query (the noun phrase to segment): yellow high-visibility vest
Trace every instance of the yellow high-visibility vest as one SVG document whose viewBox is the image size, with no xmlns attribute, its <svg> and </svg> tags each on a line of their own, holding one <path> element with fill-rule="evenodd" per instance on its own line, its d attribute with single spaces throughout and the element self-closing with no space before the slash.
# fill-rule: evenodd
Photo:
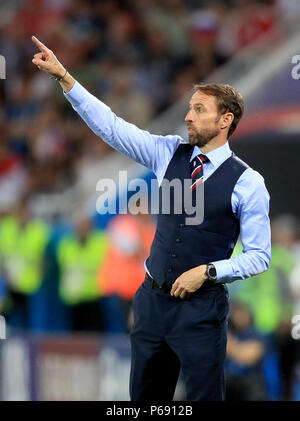
<svg viewBox="0 0 300 421">
<path fill-rule="evenodd" d="M 99 231 L 94 231 L 88 237 L 85 243 L 82 244 L 74 234 L 66 235 L 60 242 L 58 246 L 57 255 L 60 272 L 59 290 L 61 298 L 66 304 L 71 305 L 94 300 L 101 295 L 99 287 L 97 283 L 97 270 L 99 265 L 106 255 L 108 246 L 107 241 L 107 235 Z"/>
<path fill-rule="evenodd" d="M 33 294 L 40 288 L 43 274 L 42 271 L 43 260 L 46 246 L 49 240 L 50 232 L 50 228 L 48 224 L 40 220 L 34 219 L 26 223 L 23 228 L 16 217 L 5 217 L 0 224 L 0 263 L 5 276 L 11 288 L 18 292 L 25 294 Z"/>
<path fill-rule="evenodd" d="M 255 326 L 260 332 L 264 334 L 273 332 L 277 327 L 281 319 L 290 320 L 292 313 L 292 300 L 290 296 L 288 276 L 294 264 L 292 253 L 279 244 L 272 244 L 272 259 L 267 271 L 244 280 L 238 281 L 239 285 L 235 293 L 235 299 L 245 304 L 250 310 L 253 316 Z M 234 256 L 242 253 L 242 246 L 239 242 L 234 251 Z M 233 285 L 229 284 L 230 293 Z"/>
</svg>

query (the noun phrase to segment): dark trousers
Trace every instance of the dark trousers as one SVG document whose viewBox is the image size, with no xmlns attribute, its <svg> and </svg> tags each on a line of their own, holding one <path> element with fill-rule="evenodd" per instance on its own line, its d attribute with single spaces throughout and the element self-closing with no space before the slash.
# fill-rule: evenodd
<svg viewBox="0 0 300 421">
<path fill-rule="evenodd" d="M 225 387 L 224 380 L 224 362 L 226 353 L 227 327 L 229 308 L 227 287 L 206 282 L 188 301 L 173 297 L 169 294 L 153 288 L 146 279 L 136 293 L 133 300 L 134 324 L 130 332 L 131 344 L 131 351 L 130 396 L 132 401 L 172 400 L 181 368 L 186 390 L 186 400 L 192 401 L 212 400 L 210 401 L 224 400 Z"/>
</svg>

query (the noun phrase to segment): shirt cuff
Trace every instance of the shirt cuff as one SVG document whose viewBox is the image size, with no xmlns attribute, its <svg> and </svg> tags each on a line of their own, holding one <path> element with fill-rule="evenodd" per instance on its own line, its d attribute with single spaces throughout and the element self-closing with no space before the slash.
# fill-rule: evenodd
<svg viewBox="0 0 300 421">
<path fill-rule="evenodd" d="M 70 103 L 75 107 L 77 107 L 83 103 L 87 96 L 88 92 L 79 82 L 75 81 L 75 82 L 71 90 L 67 93 L 63 91 L 64 96 L 65 96 Z"/>
<path fill-rule="evenodd" d="M 219 260 L 221 261 L 212 262 L 216 269 L 217 275 L 217 279 L 214 283 L 229 283 L 234 281 L 233 276 L 232 266 L 228 260 Z"/>
</svg>

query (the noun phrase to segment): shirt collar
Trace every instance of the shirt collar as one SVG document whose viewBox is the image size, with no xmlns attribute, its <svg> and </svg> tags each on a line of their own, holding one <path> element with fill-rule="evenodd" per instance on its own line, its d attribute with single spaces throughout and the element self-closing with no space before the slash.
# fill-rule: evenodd
<svg viewBox="0 0 300 421">
<path fill-rule="evenodd" d="M 227 140 L 225 144 L 220 147 L 213 150 L 205 154 L 210 161 L 214 167 L 216 167 L 226 160 L 226 159 L 230 157 L 232 153 Z M 203 153 L 199 147 L 195 146 L 192 154 L 190 159 L 190 163 L 198 154 Z"/>
</svg>

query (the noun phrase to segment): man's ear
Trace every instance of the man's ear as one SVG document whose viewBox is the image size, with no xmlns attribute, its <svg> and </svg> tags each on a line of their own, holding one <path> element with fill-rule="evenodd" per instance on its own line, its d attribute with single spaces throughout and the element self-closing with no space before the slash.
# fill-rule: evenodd
<svg viewBox="0 0 300 421">
<path fill-rule="evenodd" d="M 230 126 L 234 119 L 234 114 L 230 112 L 227 112 L 221 116 L 220 123 L 221 129 L 227 129 L 225 128 L 231 127 Z"/>
</svg>

